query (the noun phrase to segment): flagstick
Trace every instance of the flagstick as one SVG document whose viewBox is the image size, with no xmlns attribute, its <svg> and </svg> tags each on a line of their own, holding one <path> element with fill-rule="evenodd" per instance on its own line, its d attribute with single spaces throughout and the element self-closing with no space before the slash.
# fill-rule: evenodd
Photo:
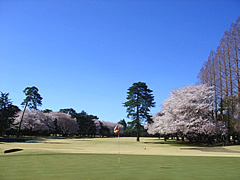
<svg viewBox="0 0 240 180">
<path fill-rule="evenodd" d="M 120 149 L 119 136 L 119 129 L 118 132 L 118 163 L 120 169 Z"/>
</svg>

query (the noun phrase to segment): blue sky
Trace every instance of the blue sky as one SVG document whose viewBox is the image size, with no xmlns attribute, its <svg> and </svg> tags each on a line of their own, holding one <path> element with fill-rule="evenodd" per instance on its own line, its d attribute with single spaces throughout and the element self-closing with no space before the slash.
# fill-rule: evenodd
<svg viewBox="0 0 240 180">
<path fill-rule="evenodd" d="M 129 121 L 126 117 L 126 108 L 121 105 L 126 101 L 127 89 L 135 82 L 144 81 L 153 92 L 155 97 L 156 107 L 151 109 L 151 113 L 155 114 L 159 111 L 163 100 L 169 96 L 170 90 L 189 85 L 194 85 L 197 80 L 197 75 L 212 49 L 216 51 L 225 30 L 230 28 L 232 22 L 235 22 L 240 14 L 240 0 L 183 0 L 179 1 L 173 0 L 48 0 L 11 0 L 0 0 L 0 91 L 10 93 L 9 98 L 19 107 L 24 98 L 23 89 L 29 86 L 35 86 L 39 88 L 39 92 L 43 98 L 43 105 L 39 109 L 50 109 L 57 111 L 62 108 L 72 108 L 79 112 L 83 110 L 90 114 L 96 115 L 103 121 L 117 122 L 122 119 Z"/>
</svg>

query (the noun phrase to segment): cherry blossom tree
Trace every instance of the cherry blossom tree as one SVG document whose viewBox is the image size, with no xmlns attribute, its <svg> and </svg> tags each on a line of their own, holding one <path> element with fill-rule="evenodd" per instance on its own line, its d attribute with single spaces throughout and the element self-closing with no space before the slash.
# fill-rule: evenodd
<svg viewBox="0 0 240 180">
<path fill-rule="evenodd" d="M 59 134 L 63 136 L 75 135 L 79 134 L 79 129 L 82 128 L 89 128 L 85 123 L 85 126 L 81 127 L 77 121 L 77 118 L 74 118 L 74 116 L 77 117 L 77 116 L 69 113 L 63 112 L 42 111 L 38 110 L 29 110 L 27 109 L 23 118 L 24 119 L 21 119 L 21 114 L 24 112 L 20 111 L 18 112 L 11 127 L 11 130 L 16 131 L 18 129 L 20 121 L 22 120 L 22 124 L 21 126 L 22 132 L 25 135 L 42 135 Z M 98 134 L 103 136 L 105 135 L 110 136 L 114 134 L 113 130 L 117 123 L 107 122 L 96 119 L 95 120 L 96 116 L 91 115 L 87 115 L 87 113 L 85 113 L 88 121 L 93 123 L 94 125 L 94 134 Z M 120 133 L 124 133 L 124 126 L 119 124 L 119 129 Z M 84 113 L 82 112 L 78 114 L 82 115 Z M 87 134 L 90 135 L 92 134 Z"/>
<path fill-rule="evenodd" d="M 19 126 L 18 124 L 22 121 L 21 129 L 26 133 L 27 131 L 29 135 L 33 135 L 33 133 L 38 133 L 41 131 L 49 131 L 49 126 L 47 125 L 45 120 L 47 119 L 45 113 L 39 110 L 26 110 L 23 118 L 23 120 L 21 116 L 19 116 L 23 113 L 21 111 L 19 112 L 17 118 L 15 119 L 13 128 L 18 128 Z"/>
<path fill-rule="evenodd" d="M 63 136 L 74 135 L 78 134 L 78 129 L 79 129 L 78 125 L 77 120 L 72 118 L 70 114 L 68 114 L 60 112 L 50 112 L 49 114 L 52 118 L 54 120 L 58 123 L 55 124 L 59 127 L 57 127 L 60 131 Z"/>
<path fill-rule="evenodd" d="M 114 128 L 116 127 L 117 123 L 109 122 L 101 121 L 102 125 L 108 128 L 109 129 L 111 134 L 114 134 Z M 124 133 L 124 126 L 120 124 L 118 124 L 119 126 L 119 133 Z"/>
<path fill-rule="evenodd" d="M 76 119 L 71 118 L 71 115 L 60 112 L 53 112 L 45 113 L 39 110 L 26 110 L 24 116 L 22 120 L 22 129 L 25 134 L 32 135 L 40 134 L 45 131 L 45 135 L 54 134 L 56 134 L 53 132 L 57 129 L 58 129 L 60 134 L 64 135 L 62 136 L 74 135 L 78 133 L 78 125 Z M 19 116 L 23 113 L 20 111 L 15 119 L 13 124 L 12 129 L 17 129 L 21 120 L 21 116 Z"/>
<path fill-rule="evenodd" d="M 114 128 L 116 127 L 117 123 L 110 122 L 100 121 L 97 119 L 93 119 L 94 122 L 96 126 L 96 134 L 102 135 L 102 136 L 106 135 L 110 136 L 108 135 L 113 135 L 114 133 Z M 119 133 L 121 134 L 125 132 L 124 130 L 124 126 L 120 124 L 118 124 L 119 126 Z"/>
<path fill-rule="evenodd" d="M 144 127 L 148 129 L 148 133 L 153 134 L 159 133 L 165 135 L 171 134 L 175 134 L 178 136 L 186 137 L 191 140 L 195 140 L 198 141 L 200 137 L 204 136 L 208 137 L 212 137 L 218 133 L 222 133 L 222 135 L 225 135 L 226 131 L 224 124 L 217 124 L 222 127 L 218 127 L 217 126 L 216 120 L 213 119 L 212 111 L 212 107 L 214 92 L 214 87 L 209 87 L 205 84 L 194 86 L 188 86 L 171 91 L 170 97 L 166 99 L 162 105 L 162 110 L 153 117 L 153 123 L 148 124 Z M 221 131 L 217 131 L 217 127 L 219 130 Z"/>
</svg>

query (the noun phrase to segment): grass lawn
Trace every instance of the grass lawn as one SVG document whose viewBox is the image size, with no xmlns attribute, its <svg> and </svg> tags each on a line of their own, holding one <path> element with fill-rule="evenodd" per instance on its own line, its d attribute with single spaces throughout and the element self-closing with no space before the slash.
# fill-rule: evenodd
<svg viewBox="0 0 240 180">
<path fill-rule="evenodd" d="M 0 155 L 0 180 L 11 179 L 76 179 L 165 179 L 240 179 L 240 173 L 239 169 L 240 165 L 240 157 L 222 157 L 224 156 L 239 154 L 239 147 L 233 147 L 234 151 L 217 151 L 209 152 L 194 150 L 180 150 L 183 146 L 179 147 L 163 144 L 159 141 L 155 139 L 142 139 L 141 143 L 135 142 L 135 138 L 121 138 L 121 145 L 123 153 L 121 155 L 121 164 L 119 169 L 118 163 L 118 159 L 116 138 L 98 138 L 94 139 L 41 139 L 41 141 L 14 143 L 0 143 L 0 152 L 5 149 L 14 148 L 20 148 L 24 150 L 8 154 L 0 153 Z M 159 151 L 173 152 L 172 156 L 166 155 L 154 155 Z M 188 151 L 190 156 L 185 156 Z M 190 154 L 195 152 L 194 157 Z M 195 155 L 199 153 L 199 157 Z M 176 154 L 177 150 L 178 147 L 178 154 Z M 138 153 L 134 154 L 133 151 Z"/>
<path fill-rule="evenodd" d="M 72 179 L 148 179 L 239 179 L 240 175 L 239 166 L 240 162 L 240 158 L 216 157 L 192 157 L 170 156 L 132 155 L 121 155 L 121 165 L 119 169 L 118 164 L 118 155 L 98 154 L 75 154 L 45 154 L 23 155 L 19 155 L 1 156 L 0 161 L 0 179 Z"/>
</svg>

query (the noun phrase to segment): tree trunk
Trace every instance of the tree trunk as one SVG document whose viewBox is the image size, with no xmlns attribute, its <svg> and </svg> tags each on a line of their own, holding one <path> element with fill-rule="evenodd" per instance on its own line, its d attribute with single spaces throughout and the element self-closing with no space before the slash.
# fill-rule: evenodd
<svg viewBox="0 0 240 180">
<path fill-rule="evenodd" d="M 184 142 L 184 136 L 180 137 L 182 138 L 182 142 Z"/>
<path fill-rule="evenodd" d="M 208 139 L 208 145 L 211 145 L 213 141 L 213 136 L 209 136 Z"/>
<path fill-rule="evenodd" d="M 18 130 L 17 135 L 18 138 L 20 134 L 21 125 L 23 120 L 23 119 L 26 108 L 28 104 L 28 102 L 27 100 L 25 107 L 24 108 L 24 112 L 23 110 L 22 116 L 20 121 Z"/>
<path fill-rule="evenodd" d="M 180 136 L 176 135 L 177 141 L 180 141 L 179 137 Z"/>
<path fill-rule="evenodd" d="M 140 139 L 140 135 L 141 134 L 137 133 L 137 140 L 139 143 Z"/>
<path fill-rule="evenodd" d="M 137 91 L 137 140 L 139 143 L 140 139 L 140 128 L 139 115 L 139 101 L 138 103 L 139 99 L 139 91 Z"/>
</svg>

